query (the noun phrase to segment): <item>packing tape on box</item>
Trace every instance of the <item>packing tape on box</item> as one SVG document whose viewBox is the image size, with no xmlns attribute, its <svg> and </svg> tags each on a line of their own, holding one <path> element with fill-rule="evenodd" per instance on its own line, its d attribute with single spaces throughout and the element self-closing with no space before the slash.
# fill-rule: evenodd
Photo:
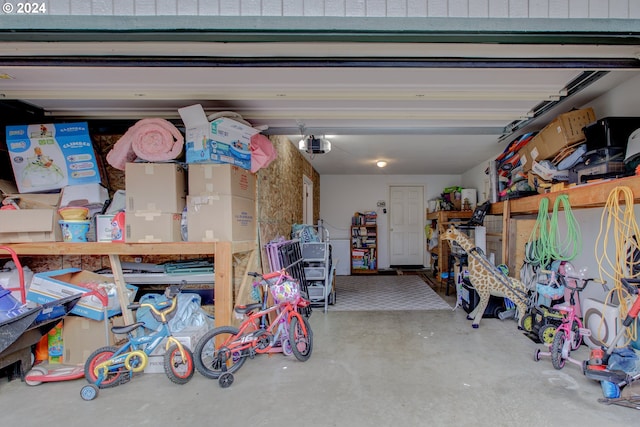
<svg viewBox="0 0 640 427">
<path fill-rule="evenodd" d="M 134 216 L 143 218 L 147 221 L 151 221 L 155 218 L 160 216 L 162 212 L 154 211 L 136 211 L 135 213 L 134 211 Z"/>
</svg>

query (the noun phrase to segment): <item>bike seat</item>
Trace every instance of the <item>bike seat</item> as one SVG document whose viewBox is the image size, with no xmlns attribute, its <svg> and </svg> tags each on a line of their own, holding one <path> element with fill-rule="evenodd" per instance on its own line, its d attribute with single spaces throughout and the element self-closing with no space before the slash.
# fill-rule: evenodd
<svg viewBox="0 0 640 427">
<path fill-rule="evenodd" d="M 262 305 L 261 303 L 254 303 L 250 304 L 241 306 L 236 306 L 234 309 L 235 312 L 241 315 L 245 315 L 247 312 L 258 311 L 261 309 Z"/>
<path fill-rule="evenodd" d="M 136 323 L 128 325 L 122 326 L 115 326 L 111 328 L 111 331 L 115 334 L 126 334 L 142 326 L 144 326 L 144 322 L 136 322 Z"/>
</svg>

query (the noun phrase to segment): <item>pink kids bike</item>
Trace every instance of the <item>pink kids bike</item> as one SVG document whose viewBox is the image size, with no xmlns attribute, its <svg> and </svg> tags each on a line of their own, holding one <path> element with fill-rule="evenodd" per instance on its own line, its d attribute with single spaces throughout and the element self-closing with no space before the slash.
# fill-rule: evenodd
<svg viewBox="0 0 640 427">
<path fill-rule="evenodd" d="M 550 351 L 544 352 L 537 348 L 534 354 L 534 360 L 539 361 L 542 356 L 550 356 L 554 368 L 559 370 L 562 369 L 567 361 L 571 362 L 582 367 L 582 361 L 571 358 L 570 353 L 579 348 L 585 336 L 590 336 L 591 332 L 588 328 L 584 328 L 582 321 L 577 314 L 576 303 L 576 295 L 583 291 L 588 282 L 596 282 L 601 283 L 604 287 L 605 283 L 597 279 L 593 278 L 571 277 L 557 273 L 559 282 L 565 286 L 565 288 L 570 290 L 569 304 L 565 303 L 554 305 L 554 309 L 560 311 L 564 316 L 562 322 L 557 328 L 552 342 L 549 347 Z"/>
</svg>

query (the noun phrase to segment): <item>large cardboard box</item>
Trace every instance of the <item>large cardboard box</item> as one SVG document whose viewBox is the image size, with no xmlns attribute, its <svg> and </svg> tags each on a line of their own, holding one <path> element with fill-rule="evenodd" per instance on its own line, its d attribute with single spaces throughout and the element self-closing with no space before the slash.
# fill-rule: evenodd
<svg viewBox="0 0 640 427">
<path fill-rule="evenodd" d="M 96 158 L 86 122 L 59 124 L 39 124 L 10 126 L 6 126 L 6 141 L 18 190 L 22 193 L 43 192 L 49 190 L 61 189 L 65 186 L 92 183 L 99 183 L 101 180 Z"/>
<path fill-rule="evenodd" d="M 182 213 L 164 213 L 152 211 L 136 211 L 134 212 L 127 212 L 125 216 L 125 242 L 130 243 L 150 243 L 173 242 L 178 242 L 182 241 L 181 227 Z"/>
<path fill-rule="evenodd" d="M 251 170 L 251 158 L 250 141 L 251 137 L 260 132 L 258 130 L 226 117 L 213 119 L 209 121 L 201 105 L 197 104 L 179 109 L 179 113 L 185 125 L 185 147 L 187 163 L 226 163 L 235 165 L 248 170 Z"/>
<path fill-rule="evenodd" d="M 127 163 L 125 167 L 126 207 L 127 214 L 138 211 L 172 213 L 184 211 L 186 199 L 186 174 L 184 168 L 176 163 Z"/>
<path fill-rule="evenodd" d="M 243 197 L 248 199 L 255 200 L 256 196 L 256 176 L 249 171 L 229 164 L 190 164 L 188 170 L 188 181 L 189 195 L 194 196 L 216 194 L 225 194 Z"/>
<path fill-rule="evenodd" d="M 107 315 L 109 317 L 122 313 L 117 295 L 116 287 L 112 279 L 102 275 L 76 268 L 67 268 L 69 269 L 56 270 L 34 274 L 27 296 L 27 300 L 40 304 L 74 295 L 85 293 L 99 285 L 105 285 L 108 298 Z M 104 320 L 104 307 L 102 301 L 94 295 L 89 295 L 81 298 L 70 313 L 96 320 Z M 131 285 L 126 285 L 128 292 L 128 300 L 133 301 L 137 288 Z"/>
<path fill-rule="evenodd" d="M 192 196 L 187 196 L 187 233 L 189 241 L 207 242 L 212 241 L 239 241 L 256 239 L 256 205 L 254 200 L 246 198 L 221 194 L 216 195 Z"/>
<path fill-rule="evenodd" d="M 583 128 L 589 124 L 595 121 L 595 115 L 592 108 L 573 111 L 559 115 L 518 152 L 520 156 L 520 161 L 526 173 L 533 168 L 533 161 L 539 161 L 553 158 L 565 148 L 572 145 L 577 144 L 586 140 Z"/>
<path fill-rule="evenodd" d="M 64 351 L 63 362 L 69 364 L 84 364 L 90 355 L 96 350 L 101 347 L 114 345 L 121 337 L 116 337 L 111 331 L 111 327 L 116 326 L 122 326 L 124 323 L 121 316 L 115 316 L 110 318 L 105 326 L 104 320 L 98 321 L 83 317 L 69 315 L 65 317 L 63 322 L 63 343 Z"/>
<path fill-rule="evenodd" d="M 16 210 L 0 210 L 0 243 L 46 242 L 57 241 L 63 241 L 59 223 L 60 217 L 57 212 L 60 196 L 59 192 L 54 194 L 25 194 L 3 195 L 7 197 L 13 197 L 20 209 Z"/>
<path fill-rule="evenodd" d="M 209 330 L 208 325 L 204 324 L 200 326 L 190 326 L 174 333 L 174 337 L 183 345 L 190 349 L 192 351 L 194 350 L 198 341 Z M 144 369 L 144 373 L 164 373 L 164 361 L 165 347 L 167 342 L 166 337 L 154 350 L 149 357 L 148 365 Z"/>
</svg>

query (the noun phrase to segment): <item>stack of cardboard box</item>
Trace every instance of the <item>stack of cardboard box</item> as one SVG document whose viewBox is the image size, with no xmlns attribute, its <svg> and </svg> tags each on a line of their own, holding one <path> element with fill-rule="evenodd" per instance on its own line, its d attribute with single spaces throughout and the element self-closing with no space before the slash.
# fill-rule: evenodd
<svg viewBox="0 0 640 427">
<path fill-rule="evenodd" d="M 199 164 L 189 164 L 189 194 L 187 198 L 187 233 L 189 241 L 235 241 L 256 240 L 256 182 L 255 175 L 244 169 L 230 164 Z"/>
<path fill-rule="evenodd" d="M 131 243 L 144 243 L 177 242 L 182 241 L 181 226 L 181 220 L 186 201 L 186 173 L 183 167 L 177 163 L 127 163 L 125 170 L 126 202 L 125 229 L 125 241 Z"/>
</svg>

